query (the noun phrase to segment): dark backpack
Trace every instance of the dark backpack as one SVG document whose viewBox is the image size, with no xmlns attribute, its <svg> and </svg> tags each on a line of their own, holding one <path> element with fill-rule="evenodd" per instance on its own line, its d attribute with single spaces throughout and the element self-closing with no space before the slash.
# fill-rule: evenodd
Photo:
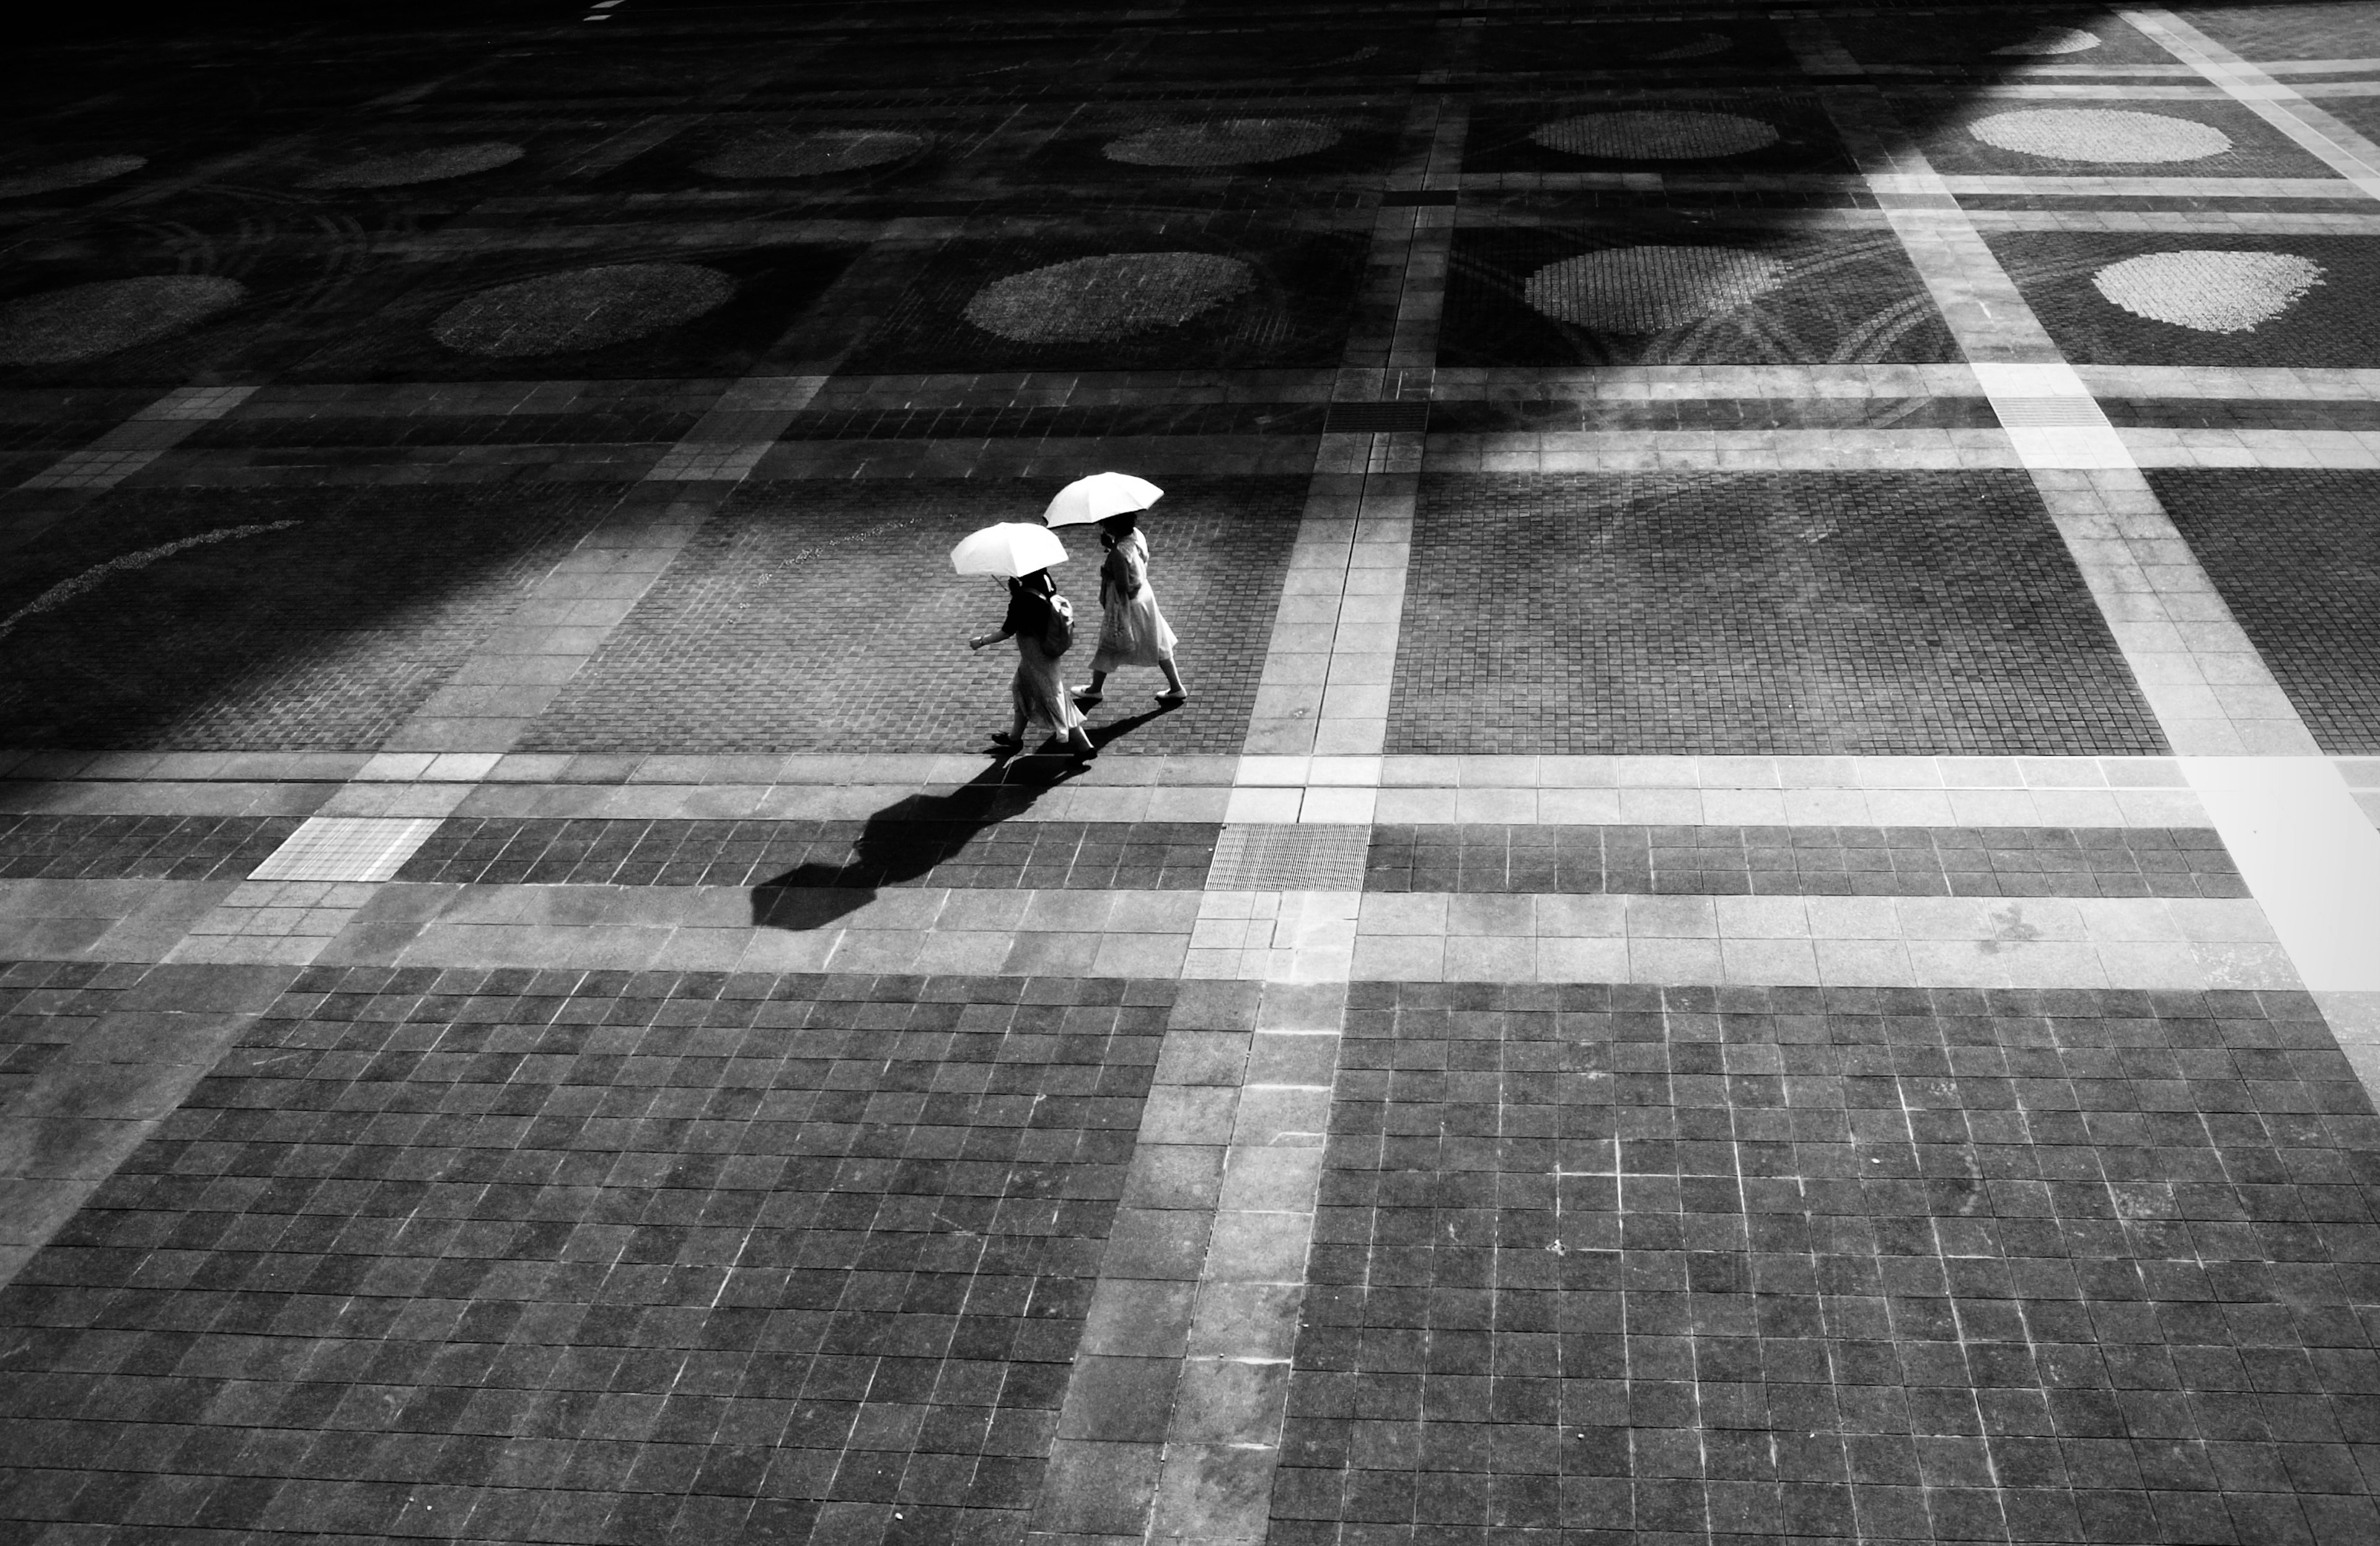
<svg viewBox="0 0 2380 1546">
<path fill-rule="evenodd" d="M 1070 603 L 1062 595 L 1053 593 L 1047 598 L 1048 617 L 1041 642 L 1044 652 L 1054 658 L 1062 655 L 1071 648 L 1075 637 L 1074 612 Z"/>
</svg>

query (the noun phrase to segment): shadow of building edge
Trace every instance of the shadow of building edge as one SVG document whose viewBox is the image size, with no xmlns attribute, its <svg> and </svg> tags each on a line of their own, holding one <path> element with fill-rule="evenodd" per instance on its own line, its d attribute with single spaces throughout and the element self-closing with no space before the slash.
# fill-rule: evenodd
<svg viewBox="0 0 2380 1546">
<path fill-rule="evenodd" d="M 997 755 L 977 777 L 949 792 L 906 794 L 867 817 L 848 864 L 805 864 L 750 889 L 753 926 L 805 933 L 823 927 L 868 906 L 882 889 L 924 877 L 981 833 L 1026 813 L 1049 791 L 1073 780 L 1087 768 L 1082 758 L 1038 749 L 1027 754 Z M 1089 729 L 1094 744 L 1103 748 L 1172 709 L 1168 706 Z"/>
</svg>

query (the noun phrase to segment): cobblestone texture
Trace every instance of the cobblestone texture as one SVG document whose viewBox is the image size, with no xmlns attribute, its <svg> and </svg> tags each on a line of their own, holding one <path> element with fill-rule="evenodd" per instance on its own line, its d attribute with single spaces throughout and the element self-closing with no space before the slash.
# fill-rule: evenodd
<svg viewBox="0 0 2380 1546">
<path fill-rule="evenodd" d="M 615 488 L 514 485 L 498 488 L 119 490 L 14 553 L 0 587 L 0 615 L 18 613 L 62 586 L 89 583 L 0 634 L 0 742 L 18 747 L 304 750 L 370 749 L 437 687 L 521 596 L 619 496 Z M 157 555 L 160 547 L 241 527 L 248 533 Z M 110 571 L 103 566 L 147 554 L 154 561 Z"/>
<path fill-rule="evenodd" d="M 2191 24 L 2249 60 L 2281 60 L 2301 58 L 2357 58 L 2380 56 L 2380 23 L 2366 5 L 2351 3 L 2301 4 L 2273 6 L 2230 6 L 2191 10 L 2184 15 Z"/>
<path fill-rule="evenodd" d="M 2170 64 L 2173 58 L 2154 42 L 2104 11 L 1995 6 L 1964 10 L 1932 9 L 1913 15 L 1871 15 L 1834 29 L 1847 52 L 1861 63 L 1873 66 L 1925 67 L 1949 74 L 1989 78 L 2005 76 L 2012 66 L 2029 62 L 2088 66 Z M 2070 54 L 2032 57 L 1998 54 L 1995 50 L 2025 45 L 2046 28 L 2084 30 L 2100 40 L 2096 47 Z"/>
<path fill-rule="evenodd" d="M 13 1466 L 0 1516 L 23 1540 L 52 1525 L 240 1535 L 436 1536 L 528 1540 L 1016 1541 L 1034 1499 L 1173 989 L 1170 983 L 370 971 L 309 972 L 0 1296 L 11 1371 L 0 1395 Z"/>
<path fill-rule="evenodd" d="M 1464 1540 L 2362 1540 L 2380 1532 L 2362 1458 L 2380 1437 L 2380 1370 L 2367 1309 L 2380 1292 L 2371 1258 L 2380 1124 L 2310 999 L 2299 995 L 1355 986 L 1351 995 L 1269 1540 L 1277 1546 Z"/>
<path fill-rule="evenodd" d="M 953 244 L 937 254 L 846 366 L 857 372 L 1276 368 L 1337 364 L 1350 320 L 1366 252 L 1364 237 L 1353 233 L 1284 233 L 1241 216 L 1169 220 L 1160 237 L 1123 227 L 1104 237 L 1095 231 L 1066 238 Z M 1004 338 L 966 320 L 966 307 L 989 284 L 1055 264 L 1108 254 L 1193 251 L 1246 263 L 1253 284 L 1246 292 L 1178 325 L 1099 339 L 1034 343 Z"/>
<path fill-rule="evenodd" d="M 1424 478 L 1394 685 L 1388 749 L 1393 753 L 2008 754 L 2116 755 L 2161 751 L 2161 740 L 2096 610 L 2022 474 L 1436 476 Z"/>
<path fill-rule="evenodd" d="M 1992 232 L 1985 239 L 2067 358 L 2078 364 L 2348 368 L 2359 366 L 2380 349 L 2380 317 L 2372 301 L 2380 292 L 2380 264 L 2367 241 L 2329 236 L 2232 235 L 2187 236 L 2145 234 L 2099 236 Z M 2142 317 L 2108 299 L 2093 281 L 2099 270 L 2145 254 L 2192 249 L 2289 254 L 2309 258 L 2324 270 L 2321 281 L 2286 311 L 2244 332 L 2213 332 Z"/>
<path fill-rule="evenodd" d="M 1706 364 L 1929 363 L 1958 358 L 1949 334 L 1896 240 L 1888 235 L 1796 235 L 1697 215 L 1650 210 L 1564 219 L 1550 211 L 1544 224 L 1511 229 L 1458 229 L 1451 250 L 1439 356 L 1440 365 L 1459 367 Z M 1650 334 L 1601 332 L 1554 320 L 1530 305 L 1524 293 L 1531 277 L 1550 265 L 1587 254 L 1642 246 L 1744 248 L 1786 265 L 1784 282 L 1748 306 Z"/>
<path fill-rule="evenodd" d="M 876 888 L 891 886 L 1051 889 L 1197 889 L 1204 884 L 1219 826 L 1209 823 L 973 822 L 951 820 L 827 821 L 555 820 L 457 817 L 447 820 L 402 869 L 401 880 L 493 884 L 567 884 Z M 0 857 L 7 853 L 7 835 L 0 832 Z"/>
<path fill-rule="evenodd" d="M 917 480 L 747 486 L 695 539 L 526 739 L 525 749 L 688 752 L 966 750 L 1008 729 L 1013 645 L 969 654 L 965 639 L 998 628 L 1006 602 L 997 581 L 953 577 L 946 553 L 968 530 L 1000 521 L 1037 521 L 1056 483 Z M 1153 586 L 1181 641 L 1178 658 L 1194 699 L 1185 708 L 1157 716 L 1151 698 L 1163 683 L 1153 671 L 1127 670 L 1111 679 L 1092 732 L 1118 753 L 1236 752 L 1241 745 L 1304 493 L 1304 478 L 1167 478 L 1165 499 L 1148 523 Z M 1098 617 L 1096 538 L 1068 534 L 1070 562 L 1055 572 L 1082 621 Z M 1065 661 L 1069 681 L 1082 682 L 1091 651 L 1082 643 Z"/>
<path fill-rule="evenodd" d="M 2203 829 L 1758 827 L 1517 826 L 1491 825 L 1375 827 L 1365 885 L 1366 890 L 1480 893 L 2236 898 L 2248 894 L 2216 833 Z"/>
<path fill-rule="evenodd" d="M 2212 471 L 2160 470 L 2147 475 L 2180 531 L 2324 751 L 2336 754 L 2380 754 L 2380 472 L 2305 470 Z"/>
<path fill-rule="evenodd" d="M 1573 154 L 1550 148 L 1530 137 L 1548 124 L 1579 115 L 1582 105 L 1576 97 L 1549 97 L 1536 102 L 1486 102 L 1473 108 L 1463 168 L 1469 174 L 1627 172 L 1658 171 L 1669 174 L 1851 172 L 1855 169 L 1833 130 L 1819 98 L 1807 93 L 1751 96 L 1733 92 L 1706 98 L 1665 94 L 1658 102 L 1659 112 L 1717 114 L 1751 119 L 1774 128 L 1779 139 L 1764 148 L 1710 158 L 1653 160 Z M 1560 37 L 1598 37 L 1605 29 L 1544 29 L 1549 44 Z M 1606 107 L 1605 111 L 1643 110 L 1632 103 Z M 1712 58 L 1733 58 L 1734 51 Z"/>
<path fill-rule="evenodd" d="M 1921 137 L 1921 150 L 1941 174 L 2044 176 L 2335 177 L 2325 163 L 2243 108 L 2229 103 L 2209 101 L 2094 103 L 1992 101 L 1979 105 L 1939 96 L 1930 101 L 1905 99 L 1898 105 L 1915 121 L 1931 125 Z M 2074 157 L 2034 154 L 2000 148 L 1974 136 L 1970 127 L 1980 120 L 2032 111 L 2121 113 L 2178 121 L 2171 131 L 2176 138 L 2197 135 L 2201 126 L 2216 129 L 2229 141 L 2229 149 L 2192 159 L 2131 162 L 2103 160 L 2093 149 L 2094 132 L 2070 124 L 2060 133 L 2070 137 Z M 2162 50 L 2155 50 L 2161 64 L 2173 62 Z"/>
<path fill-rule="evenodd" d="M 1737 13 L 1639 21 L 1586 17 L 1566 24 L 1536 23 L 1517 18 L 1510 24 L 1491 29 L 1482 40 L 1478 57 L 1483 74 L 1623 75 L 1631 80 L 1754 77 L 1791 69 L 1791 57 L 1776 28 L 1757 16 Z"/>
<path fill-rule="evenodd" d="M 0 815 L 0 879 L 58 878 L 122 879 L 203 879 L 242 877 L 272 853 L 301 824 L 298 818 L 273 816 L 89 815 Z"/>
</svg>

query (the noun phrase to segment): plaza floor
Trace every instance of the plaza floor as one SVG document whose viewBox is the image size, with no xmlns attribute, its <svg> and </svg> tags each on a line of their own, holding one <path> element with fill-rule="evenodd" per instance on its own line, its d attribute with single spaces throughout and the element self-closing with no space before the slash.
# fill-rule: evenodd
<svg viewBox="0 0 2380 1546">
<path fill-rule="evenodd" d="M 2380 1532 L 2380 6 L 1573 5 L 1547 0 L 737 5 L 521 2 L 410 15 L 210 15 L 148 40 L 56 24 L 0 153 L 0 1540 L 41 1546 L 384 1541 L 843 1546 L 2372 1546 Z M 1144 527 L 1193 698 L 1126 669 L 1091 716 L 1097 758 L 1000 754 L 1010 662 L 963 646 L 1001 614 L 998 587 L 947 573 L 950 544 L 1108 467 L 1168 489 Z M 1075 536 L 1061 586 L 1095 608 L 1094 546 Z"/>
</svg>

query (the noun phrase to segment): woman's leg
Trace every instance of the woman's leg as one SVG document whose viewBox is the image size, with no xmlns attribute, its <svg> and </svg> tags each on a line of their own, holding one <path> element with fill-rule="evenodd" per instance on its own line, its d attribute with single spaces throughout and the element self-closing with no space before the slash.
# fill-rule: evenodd
<svg viewBox="0 0 2380 1546">
<path fill-rule="evenodd" d="M 1173 701 L 1186 701 L 1188 695 L 1173 658 L 1169 655 L 1160 658 L 1159 664 L 1168 684 L 1168 691 L 1160 697 Z"/>
<path fill-rule="evenodd" d="M 1103 697 L 1103 685 L 1108 672 L 1095 670 L 1091 674 L 1088 684 L 1076 695 L 1080 701 L 1096 702 Z"/>
</svg>

